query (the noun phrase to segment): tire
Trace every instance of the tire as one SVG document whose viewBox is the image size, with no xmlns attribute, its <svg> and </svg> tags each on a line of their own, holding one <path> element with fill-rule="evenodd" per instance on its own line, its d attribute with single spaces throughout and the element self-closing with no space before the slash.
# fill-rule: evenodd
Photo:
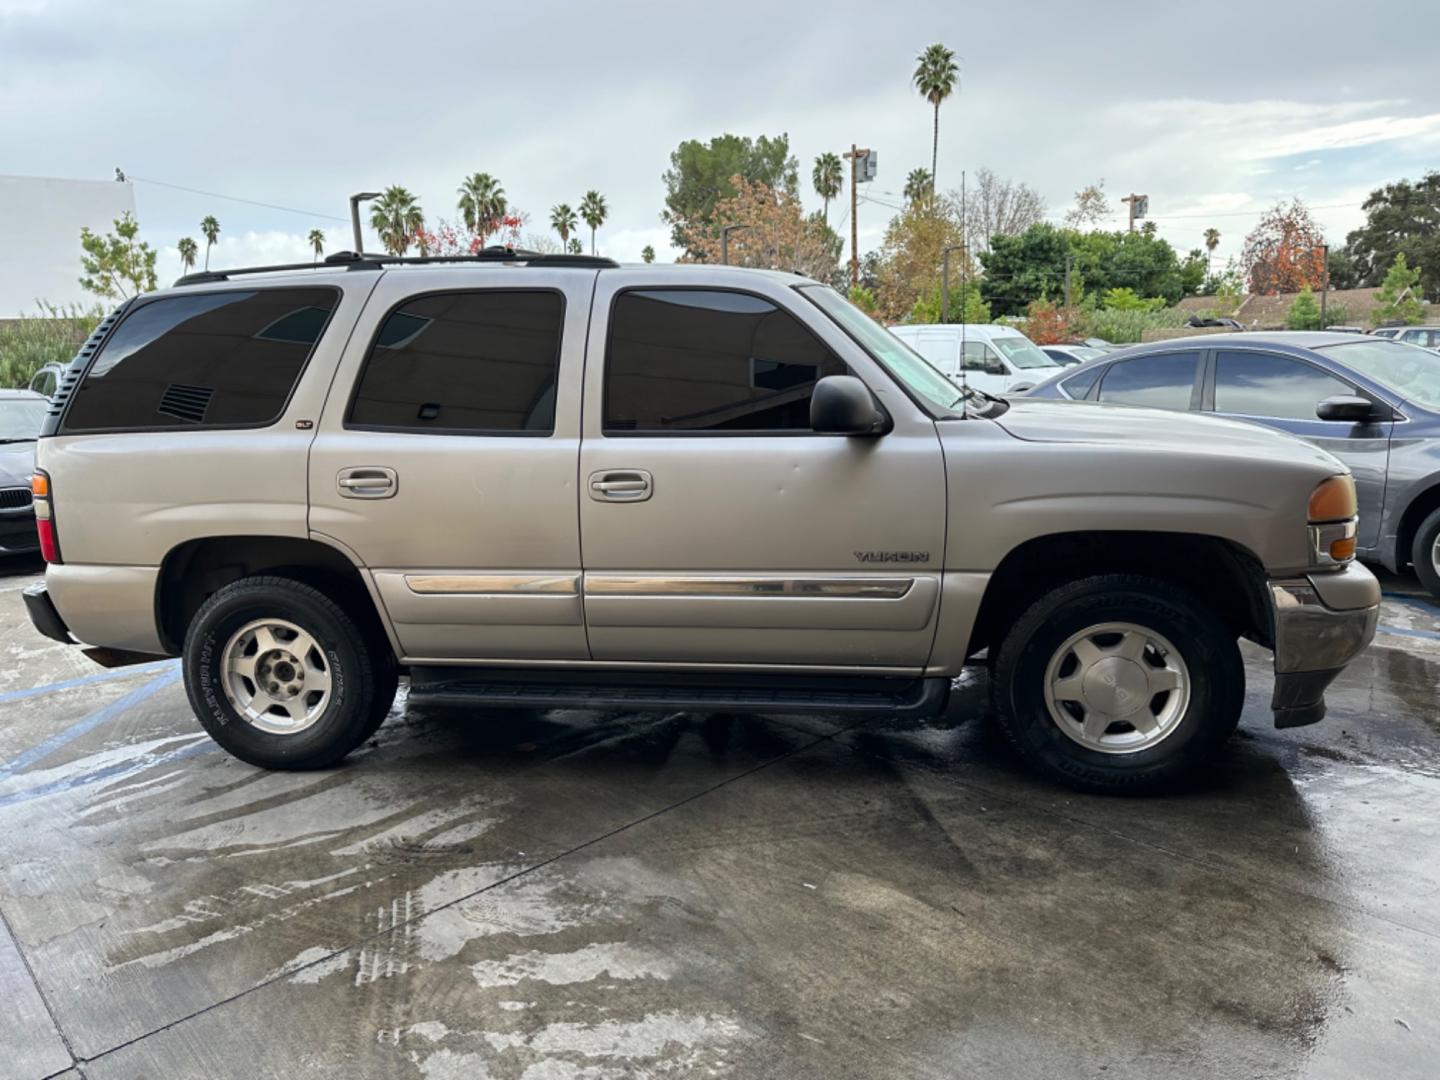
<svg viewBox="0 0 1440 1080">
<path fill-rule="evenodd" d="M 387 647 L 382 653 L 344 609 L 316 588 L 288 578 L 260 576 L 235 581 L 210 597 L 192 619 L 184 642 L 182 667 L 187 695 L 204 729 L 230 754 L 257 767 L 286 770 L 319 769 L 337 763 L 382 724 L 394 695 L 395 665 Z M 226 678 L 231 661 L 248 676 Z M 280 692 L 273 699 L 261 679 Z"/>
<path fill-rule="evenodd" d="M 1023 759 L 1046 775 L 1081 790 L 1105 793 L 1158 791 L 1173 786 L 1207 761 L 1235 729 L 1244 704 L 1244 670 L 1236 638 L 1216 613 L 1192 594 L 1162 580 L 1114 573 L 1067 584 L 1035 602 L 1010 629 L 996 651 L 992 667 L 992 703 L 1002 730 Z"/>
<path fill-rule="evenodd" d="M 1440 537 L 1440 508 L 1425 518 L 1417 529 L 1410 554 L 1411 560 L 1420 582 L 1433 597 L 1440 598 L 1440 569 L 1436 565 L 1437 557 L 1436 544 Z"/>
</svg>

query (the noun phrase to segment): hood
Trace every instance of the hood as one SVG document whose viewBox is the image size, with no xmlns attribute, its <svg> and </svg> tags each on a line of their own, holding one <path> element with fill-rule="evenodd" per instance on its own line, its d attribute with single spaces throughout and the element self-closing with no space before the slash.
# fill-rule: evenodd
<svg viewBox="0 0 1440 1080">
<path fill-rule="evenodd" d="M 1013 437 L 1032 442 L 1074 443 L 1142 448 L 1248 459 L 1286 460 L 1327 467 L 1338 473 L 1349 471 L 1339 460 L 1307 441 L 1257 424 L 1142 407 L 1048 399 L 1019 397 L 1008 399 L 1010 408 L 994 421 Z"/>
<path fill-rule="evenodd" d="M 0 488 L 22 487 L 29 488 L 35 465 L 35 442 L 0 444 Z"/>
</svg>

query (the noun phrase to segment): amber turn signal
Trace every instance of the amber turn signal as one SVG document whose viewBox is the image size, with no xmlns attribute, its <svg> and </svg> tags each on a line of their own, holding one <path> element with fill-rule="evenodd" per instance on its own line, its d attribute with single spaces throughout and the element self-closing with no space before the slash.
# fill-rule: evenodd
<svg viewBox="0 0 1440 1080">
<path fill-rule="evenodd" d="M 1357 499 L 1353 478 L 1349 475 L 1338 475 L 1324 480 L 1316 487 L 1309 500 L 1308 513 L 1310 522 L 1342 521 L 1357 516 Z"/>
<path fill-rule="evenodd" d="M 31 492 L 33 497 L 48 497 L 49 493 L 49 479 L 47 475 L 38 473 L 32 476 Z"/>
<path fill-rule="evenodd" d="M 1357 544 L 1356 536 L 1335 540 L 1330 545 L 1329 551 L 1331 559 L 1336 562 L 1343 562 L 1351 560 L 1355 556 Z"/>
</svg>

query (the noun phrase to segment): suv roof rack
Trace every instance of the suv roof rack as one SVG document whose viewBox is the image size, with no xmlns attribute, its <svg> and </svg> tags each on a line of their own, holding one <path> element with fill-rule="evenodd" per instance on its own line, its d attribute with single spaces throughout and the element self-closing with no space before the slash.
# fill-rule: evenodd
<svg viewBox="0 0 1440 1080">
<path fill-rule="evenodd" d="M 490 246 L 472 254 L 411 257 L 369 253 L 339 252 L 327 256 L 319 263 L 280 264 L 198 272 L 183 276 L 175 281 L 175 287 L 225 281 L 237 276 L 287 271 L 343 268 L 347 270 L 374 271 L 397 265 L 431 265 L 465 263 L 512 263 L 530 266 L 590 268 L 594 269 L 618 268 L 620 264 L 607 257 L 567 254 L 547 254 L 499 246 Z"/>
</svg>

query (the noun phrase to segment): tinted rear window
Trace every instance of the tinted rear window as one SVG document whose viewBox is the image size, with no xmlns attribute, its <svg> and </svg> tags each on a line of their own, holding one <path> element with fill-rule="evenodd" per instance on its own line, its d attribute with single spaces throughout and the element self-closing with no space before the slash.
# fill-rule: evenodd
<svg viewBox="0 0 1440 1080">
<path fill-rule="evenodd" d="M 340 296 L 331 288 L 288 288 L 226 292 L 201 292 L 164 297 L 135 307 L 114 330 L 71 400 L 62 430 L 139 430 L 187 426 L 232 427 L 265 425 L 278 419 Z"/>
<path fill-rule="evenodd" d="M 1114 362 L 1108 369 L 1102 379 L 1098 396 L 1101 401 L 1176 410 L 1187 410 L 1190 406 L 1199 352 L 1177 352 L 1152 356 L 1145 356 Z"/>
</svg>

